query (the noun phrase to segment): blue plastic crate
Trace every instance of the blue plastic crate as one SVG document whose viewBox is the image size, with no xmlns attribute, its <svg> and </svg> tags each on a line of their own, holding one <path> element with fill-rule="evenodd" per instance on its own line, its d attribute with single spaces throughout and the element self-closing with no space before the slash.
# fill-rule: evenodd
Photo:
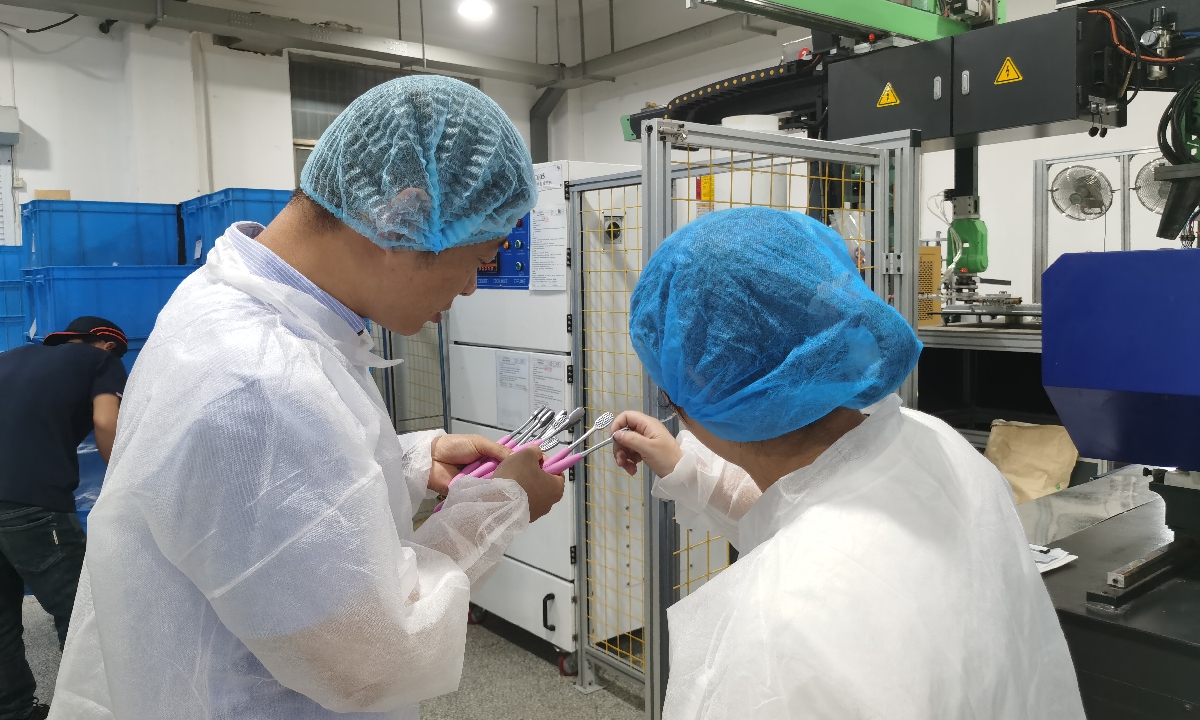
<svg viewBox="0 0 1200 720">
<path fill-rule="evenodd" d="M 26 257 L 25 267 L 104 265 L 179 265 L 179 238 L 177 206 L 168 204 L 36 200 L 22 204 L 22 234 Z"/>
<path fill-rule="evenodd" d="M 76 317 L 90 315 L 103 317 L 119 325 L 130 339 L 148 337 L 159 313 L 180 283 L 197 268 L 193 266 L 130 266 L 87 266 L 28 268 L 23 271 L 26 303 L 25 328 L 34 327 L 33 334 L 38 337 L 62 330 Z"/>
<path fill-rule="evenodd" d="M 0 317 L 20 317 L 24 316 L 23 299 L 24 293 L 23 284 L 19 278 L 15 281 L 0 281 Z"/>
<path fill-rule="evenodd" d="M 21 282 L 21 270 L 25 265 L 25 246 L 16 246 L 0 246 L 0 282 Z"/>
<path fill-rule="evenodd" d="M 189 262 L 202 264 L 218 238 L 235 222 L 252 221 L 268 225 L 290 200 L 293 191 L 237 188 L 229 188 L 180 203 L 183 225 L 184 243 Z"/>
<path fill-rule="evenodd" d="M 25 332 L 26 328 L 23 316 L 9 316 L 5 317 L 0 317 L 0 352 L 12 349 L 17 347 L 24 343 L 25 339 Z"/>
</svg>

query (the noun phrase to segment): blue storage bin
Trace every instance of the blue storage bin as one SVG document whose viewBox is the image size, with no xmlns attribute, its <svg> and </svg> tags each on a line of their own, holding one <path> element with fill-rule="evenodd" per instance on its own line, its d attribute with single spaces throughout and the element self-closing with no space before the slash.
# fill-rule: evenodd
<svg viewBox="0 0 1200 720">
<path fill-rule="evenodd" d="M 23 271 L 26 309 L 24 326 L 28 328 L 36 322 L 33 332 L 37 339 L 63 329 L 76 317 L 90 315 L 103 317 L 119 325 L 131 340 L 148 337 L 159 313 L 179 285 L 197 267 L 175 265 L 143 266 L 130 265 L 126 266 L 88 266 L 28 268 Z"/>
<path fill-rule="evenodd" d="M 290 200 L 293 191 L 237 188 L 229 188 L 181 203 L 179 207 L 182 218 L 185 250 L 191 263 L 202 264 L 218 238 L 235 222 L 252 221 L 268 225 Z"/>
<path fill-rule="evenodd" d="M 12 349 L 19 346 L 25 342 L 25 332 L 26 328 L 23 316 L 9 317 L 0 317 L 0 352 Z"/>
<path fill-rule="evenodd" d="M 23 302 L 24 291 L 22 282 L 19 278 L 15 281 L 0 281 L 0 317 L 20 317 L 24 315 Z"/>
<path fill-rule="evenodd" d="M 21 282 L 21 270 L 25 265 L 25 247 L 20 245 L 14 246 L 0 245 L 0 282 Z"/>
<path fill-rule="evenodd" d="M 102 265 L 179 265 L 178 206 L 167 204 L 69 201 L 63 200 L 34 200 L 21 205 L 23 240 L 27 267 Z"/>
</svg>

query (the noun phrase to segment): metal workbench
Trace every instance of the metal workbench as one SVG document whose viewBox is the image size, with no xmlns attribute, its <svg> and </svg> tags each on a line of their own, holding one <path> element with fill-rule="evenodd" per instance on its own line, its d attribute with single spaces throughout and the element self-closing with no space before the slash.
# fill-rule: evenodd
<svg viewBox="0 0 1200 720">
<path fill-rule="evenodd" d="M 1089 720 L 1200 718 L 1200 565 L 1196 565 L 1117 612 L 1086 603 L 1086 592 L 1104 587 L 1106 573 L 1172 541 L 1173 533 L 1164 524 L 1164 502 L 1148 489 L 1138 467 L 1020 505 L 1018 510 L 1031 542 L 1040 540 L 1078 556 L 1078 560 L 1043 575 L 1069 645 Z"/>
</svg>

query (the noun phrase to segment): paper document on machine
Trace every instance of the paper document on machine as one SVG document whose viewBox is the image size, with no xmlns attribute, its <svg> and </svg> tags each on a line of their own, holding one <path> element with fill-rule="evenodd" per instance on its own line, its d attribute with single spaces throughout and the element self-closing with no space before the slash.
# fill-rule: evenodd
<svg viewBox="0 0 1200 720">
<path fill-rule="evenodd" d="M 530 359 L 528 353 L 496 351 L 496 362 L 497 384 L 496 394 L 497 402 L 497 423 L 503 428 L 509 429 L 518 427 L 530 413 Z"/>
<path fill-rule="evenodd" d="M 566 371 L 567 359 L 537 355 L 532 358 L 531 374 L 532 394 L 534 406 L 544 406 L 556 412 L 566 409 Z"/>
<path fill-rule="evenodd" d="M 531 213 L 530 234 L 530 289 L 536 291 L 566 291 L 568 234 L 566 206 L 561 205 L 535 208 Z"/>
<path fill-rule="evenodd" d="M 1072 555 L 1059 548 L 1051 548 L 1030 544 L 1029 547 L 1034 557 L 1039 573 L 1044 573 L 1067 564 L 1076 559 L 1077 556 Z"/>
<path fill-rule="evenodd" d="M 558 164 L 544 164 L 534 169 L 539 192 L 543 192 L 563 189 L 564 182 L 562 170 L 562 166 Z"/>
</svg>

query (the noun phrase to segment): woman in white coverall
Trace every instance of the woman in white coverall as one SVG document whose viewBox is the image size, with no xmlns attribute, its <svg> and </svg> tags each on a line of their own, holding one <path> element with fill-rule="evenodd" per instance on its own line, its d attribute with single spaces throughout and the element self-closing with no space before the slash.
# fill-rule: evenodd
<svg viewBox="0 0 1200 720">
<path fill-rule="evenodd" d="M 836 233 L 808 216 L 765 209 L 712 212 L 670 236 L 650 259 L 631 297 L 630 336 L 640 359 L 688 429 L 677 443 L 659 421 L 627 411 L 615 421 L 616 461 L 631 473 L 644 461 L 659 478 L 653 494 L 675 501 L 680 522 L 724 535 L 741 553 L 734 564 L 668 610 L 670 669 L 664 712 L 666 720 L 729 719 L 1083 720 L 1083 712 L 1068 648 L 1016 516 L 1010 488 L 1000 473 L 956 432 L 934 417 L 903 408 L 894 391 L 914 367 L 921 348 L 910 326 L 864 285 Z"/>
<path fill-rule="evenodd" d="M 104 489 L 90 519 L 87 552 L 50 718 L 144 720 L 241 718 L 295 720 L 338 716 L 416 719 L 417 701 L 456 689 L 461 673 L 470 587 L 501 556 L 510 540 L 562 496 L 562 478 L 541 472 L 538 452 L 523 452 L 504 459 L 492 481 L 460 480 L 450 490 L 443 509 L 414 533 L 411 517 L 429 489 L 443 492 L 460 467 L 484 454 L 503 459 L 508 452 L 480 437 L 424 432 L 397 437 L 368 368 L 388 365 L 372 353 L 364 316 L 398 333 L 413 334 L 448 308 L 455 295 L 473 292 L 476 267 L 494 255 L 503 236 L 535 202 L 536 187 L 528 152 L 515 128 L 491 100 L 467 84 L 441 77 L 409 77 L 385 83 L 357 99 L 325 132 L 303 170 L 301 191 L 269 227 L 237 222 L 219 239 L 205 266 L 184 281 L 160 315 L 130 378 Z"/>
</svg>

